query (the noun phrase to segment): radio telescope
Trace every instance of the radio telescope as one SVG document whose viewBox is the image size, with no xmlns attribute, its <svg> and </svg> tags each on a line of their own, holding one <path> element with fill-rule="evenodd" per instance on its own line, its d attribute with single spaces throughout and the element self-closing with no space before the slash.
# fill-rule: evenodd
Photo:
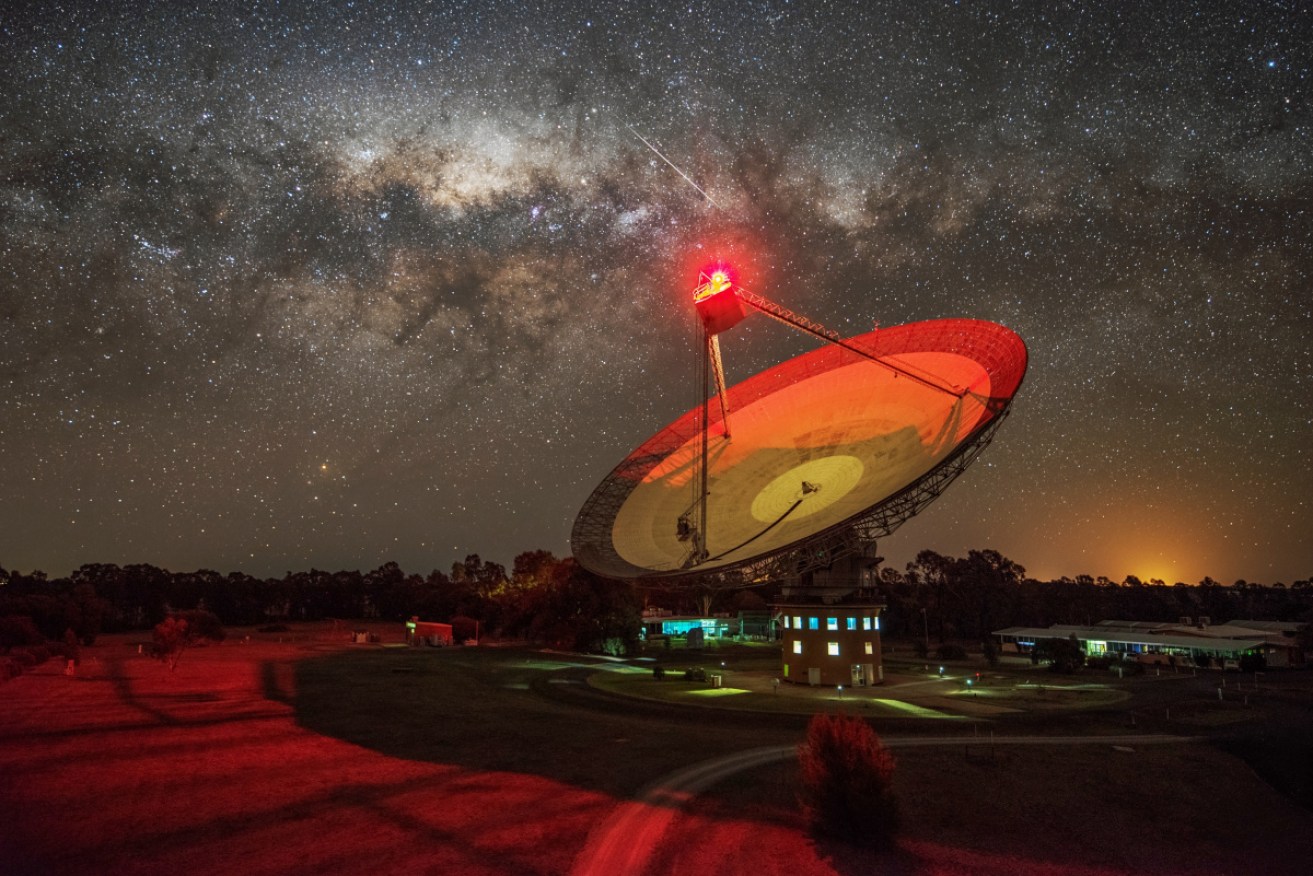
<svg viewBox="0 0 1313 876">
<path fill-rule="evenodd" d="M 693 295 L 703 334 L 699 381 L 703 403 L 671 422 L 623 459 L 589 496 L 575 520 L 571 540 L 574 555 L 583 566 L 603 576 L 640 582 L 734 571 L 742 574 L 744 583 L 798 579 L 814 570 L 829 569 L 841 558 L 869 553 L 875 539 L 888 534 L 927 505 L 981 453 L 1005 417 L 1024 376 L 1028 355 L 1021 337 L 999 324 L 971 319 L 942 319 L 884 328 L 846 339 L 737 285 L 725 269 L 705 271 Z M 826 341 L 825 345 L 726 388 L 717 335 L 755 311 Z"/>
</svg>

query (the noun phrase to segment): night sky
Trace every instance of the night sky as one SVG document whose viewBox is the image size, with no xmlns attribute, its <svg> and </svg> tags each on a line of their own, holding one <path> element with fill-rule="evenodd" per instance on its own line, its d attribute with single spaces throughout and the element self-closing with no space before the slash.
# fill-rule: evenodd
<svg viewBox="0 0 1313 876">
<path fill-rule="evenodd" d="M 1027 340 L 1031 367 L 1008 420 L 985 455 L 926 512 L 880 544 L 899 567 L 924 547 L 953 555 L 993 547 L 1043 579 L 1065 575 L 1290 583 L 1313 574 L 1313 116 L 1313 15 L 1299 3 L 696 2 L 657 12 L 637 3 L 356 3 L 171 3 L 4 4 L 0 50 L 0 566 L 62 574 L 89 561 L 276 575 L 299 569 L 371 569 L 390 559 L 421 573 L 475 553 L 505 563 L 534 547 L 566 555 L 573 514 L 616 461 L 695 401 L 693 287 L 703 263 L 728 258 L 746 287 L 845 334 L 921 319 L 964 316 L 1003 322 Z M 813 347 L 815 342 L 759 316 L 721 337 L 731 381 Z M 641 141 L 640 134 L 707 192 L 705 198 Z"/>
</svg>

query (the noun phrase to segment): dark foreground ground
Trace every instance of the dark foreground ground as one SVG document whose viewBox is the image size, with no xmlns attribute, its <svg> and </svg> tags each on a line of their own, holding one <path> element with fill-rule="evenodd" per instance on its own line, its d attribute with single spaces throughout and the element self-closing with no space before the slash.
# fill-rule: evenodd
<svg viewBox="0 0 1313 876">
<path fill-rule="evenodd" d="M 175 674 L 119 639 L 87 649 L 78 677 L 66 679 L 52 663 L 0 688 L 0 872 L 11 873 L 569 873 L 594 831 L 622 802 L 681 767 L 761 746 L 797 744 L 807 716 L 734 712 L 688 704 L 621 699 L 582 682 L 597 669 L 590 660 L 507 649 L 409 650 L 345 646 L 327 630 L 305 632 L 296 642 L 256 636 L 186 653 Z M 1207 682 L 1128 683 L 1113 705 L 1079 710 L 1035 709 L 946 721 L 872 718 L 885 736 L 958 735 L 960 747 L 899 750 L 897 779 L 905 826 L 898 848 L 879 856 L 809 838 L 793 804 L 793 766 L 788 761 L 733 775 L 683 804 L 645 868 L 648 873 L 1304 873 L 1313 857 L 1313 815 L 1273 788 L 1232 751 L 1244 751 L 1298 793 L 1308 764 L 1309 697 L 1297 682 L 1212 706 Z M 1213 741 L 1165 746 L 989 746 L 988 734 L 1125 733 L 1134 712 L 1137 731 L 1200 734 Z"/>
</svg>

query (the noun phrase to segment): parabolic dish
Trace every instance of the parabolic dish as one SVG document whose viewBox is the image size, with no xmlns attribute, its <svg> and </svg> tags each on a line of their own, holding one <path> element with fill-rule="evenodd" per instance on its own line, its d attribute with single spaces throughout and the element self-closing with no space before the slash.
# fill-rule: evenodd
<svg viewBox="0 0 1313 876">
<path fill-rule="evenodd" d="M 634 579 L 694 574 L 742 566 L 854 524 L 882 505 L 906 493 L 973 443 L 1004 415 L 1025 374 L 1028 353 L 1019 335 L 998 324 L 977 320 L 943 319 L 882 329 L 847 340 L 893 368 L 831 344 L 759 373 L 728 389 L 730 439 L 726 439 L 718 403 L 709 405 L 706 559 L 690 565 L 691 547 L 678 522 L 697 501 L 696 473 L 701 455 L 701 406 L 684 414 L 628 455 L 592 493 L 576 519 L 571 537 L 574 555 L 587 569 L 609 577 Z"/>
</svg>

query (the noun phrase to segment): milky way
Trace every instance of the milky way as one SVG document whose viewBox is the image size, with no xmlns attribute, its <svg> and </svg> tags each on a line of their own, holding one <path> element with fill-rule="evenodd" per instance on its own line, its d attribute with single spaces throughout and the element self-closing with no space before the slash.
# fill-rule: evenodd
<svg viewBox="0 0 1313 876">
<path fill-rule="evenodd" d="M 502 561 L 539 546 L 565 555 L 572 514 L 615 461 L 694 401 L 694 326 L 688 302 L 701 263 L 731 259 L 747 287 L 846 334 L 919 319 L 966 315 L 1005 323 L 1027 339 L 1032 369 L 994 446 L 935 506 L 880 545 L 895 564 L 923 549 L 996 548 L 1036 574 L 1290 582 L 1313 573 L 1313 315 L 1312 18 L 1295 3 L 790 3 L 774 0 L 642 10 L 635 3 L 212 3 L 192 12 L 167 3 L 40 4 L 4 15 L 0 49 L 0 566 L 63 573 L 87 561 L 274 573 L 307 568 L 445 568 L 469 552 Z M 722 339 L 731 380 L 813 346 L 776 323 L 749 321 Z M 707 193 L 705 198 L 640 139 L 646 139 Z"/>
</svg>

